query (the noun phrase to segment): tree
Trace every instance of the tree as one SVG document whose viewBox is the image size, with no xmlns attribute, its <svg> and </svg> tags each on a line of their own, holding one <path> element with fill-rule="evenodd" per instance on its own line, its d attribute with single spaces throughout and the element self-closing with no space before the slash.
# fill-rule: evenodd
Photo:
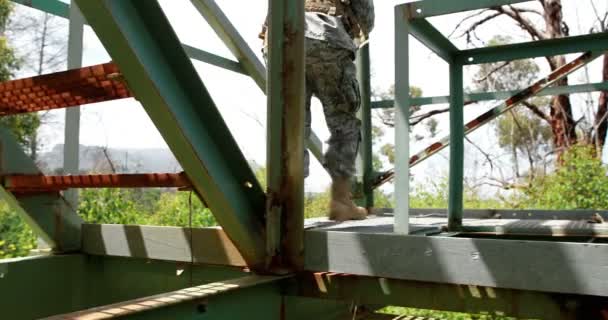
<svg viewBox="0 0 608 320">
<path fill-rule="evenodd" d="M 476 12 L 464 18 L 454 31 L 453 34 L 461 30 L 459 37 L 466 37 L 468 43 L 472 44 L 477 37 L 476 30 L 490 21 L 502 16 L 507 17 L 526 33 L 533 40 L 545 40 L 565 37 L 569 36 L 570 29 L 564 20 L 561 0 L 540 0 L 536 3 L 541 6 L 532 8 L 510 5 L 498 6 Z M 549 112 L 547 118 L 551 126 L 554 146 L 557 152 L 561 153 L 579 141 L 577 134 L 577 126 L 584 122 L 574 120 L 572 106 L 569 96 L 560 94 L 552 99 Z M 608 102 L 605 92 L 601 99 L 594 119 L 587 119 L 592 125 L 588 130 L 586 135 L 594 138 L 598 150 L 602 149 L 605 142 L 605 137 L 608 126 Z M 565 56 L 545 57 L 552 72 L 566 64 Z M 591 32 L 606 30 L 606 14 L 601 18 L 595 7 L 594 2 L 590 1 L 596 13 L 597 18 Z M 603 75 L 608 81 L 608 57 L 605 57 Z M 557 81 L 557 85 L 563 86 L 568 85 L 568 78 Z M 464 22 L 473 21 L 468 25 Z"/>
<path fill-rule="evenodd" d="M 14 73 L 19 67 L 22 61 L 17 58 L 14 51 L 10 46 L 6 34 L 6 30 L 13 7 L 11 2 L 7 0 L 0 0 L 0 82 L 8 80 L 13 77 Z M 0 125 L 7 127 L 14 134 L 18 141 L 22 146 L 26 147 L 30 144 L 32 135 L 37 129 L 40 123 L 36 114 L 27 114 L 21 115 L 0 117 Z"/>
<path fill-rule="evenodd" d="M 537 97 L 528 100 L 517 106 L 509 113 L 498 118 L 496 122 L 496 132 L 498 137 L 499 147 L 510 153 L 512 158 L 513 170 L 516 179 L 521 178 L 520 161 L 520 154 L 527 159 L 529 168 L 526 177 L 530 182 L 536 174 L 536 163 L 541 160 L 546 160 L 545 156 L 553 146 L 550 142 L 552 135 L 550 118 L 546 110 L 550 109 L 551 99 Z M 503 91 L 520 89 L 528 86 L 538 78 L 540 68 L 532 59 L 513 61 L 509 63 L 492 63 L 479 65 L 473 82 L 474 90 L 479 91 Z M 490 40 L 489 45 L 498 45 L 510 43 L 512 38 L 497 36 Z M 512 185 L 502 181 L 505 186 Z"/>
<path fill-rule="evenodd" d="M 7 27 L 7 33 L 16 47 L 21 49 L 17 52 L 21 65 L 21 69 L 28 73 L 39 75 L 60 70 L 65 67 L 67 56 L 67 37 L 64 30 L 66 29 L 67 23 L 61 19 L 51 14 L 39 12 L 32 13 L 27 11 L 20 11 L 15 13 Z M 39 113 L 27 115 L 35 125 L 29 130 L 26 143 L 32 159 L 37 161 L 37 153 L 39 146 L 38 128 L 41 123 L 47 123 L 52 121 L 51 113 L 47 112 L 39 112 Z"/>
</svg>

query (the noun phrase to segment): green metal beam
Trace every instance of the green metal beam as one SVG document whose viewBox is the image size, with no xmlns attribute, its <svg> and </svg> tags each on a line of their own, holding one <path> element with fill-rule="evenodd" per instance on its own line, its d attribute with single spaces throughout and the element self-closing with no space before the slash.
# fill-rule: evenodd
<svg viewBox="0 0 608 320">
<path fill-rule="evenodd" d="M 455 1 L 433 0 L 425 0 L 412 3 L 410 9 L 413 17 L 417 19 L 449 14 L 473 10 L 489 8 L 490 7 L 528 2 L 531 0 L 459 0 Z"/>
<path fill-rule="evenodd" d="M 271 0 L 269 10 L 269 45 L 268 58 L 269 62 L 268 75 L 268 103 L 267 119 L 268 126 L 267 145 L 268 217 L 267 233 L 272 236 L 268 242 L 270 256 L 274 256 L 278 248 L 278 260 L 273 262 L 279 266 L 293 270 L 303 269 L 304 233 L 304 173 L 303 169 L 304 145 L 305 95 L 304 12 L 304 3 L 300 0 Z"/>
<path fill-rule="evenodd" d="M 191 2 L 212 28 L 240 63 L 243 68 L 263 91 L 266 91 L 266 70 L 261 62 L 236 29 L 214 0 L 191 0 Z"/>
<path fill-rule="evenodd" d="M 584 84 L 564 86 L 552 87 L 546 89 L 540 92 L 537 96 L 552 96 L 566 94 L 588 93 L 589 92 L 608 91 L 608 82 L 600 82 L 598 83 Z M 477 93 L 465 94 L 464 99 L 465 104 L 473 102 L 503 100 L 507 99 L 521 91 L 519 90 L 514 90 L 512 91 L 504 91 Z M 418 106 L 438 104 L 446 104 L 450 102 L 450 96 L 435 96 L 433 97 L 425 97 L 411 98 L 411 104 L 414 106 Z M 372 109 L 389 108 L 394 107 L 394 100 L 383 100 L 372 102 Z"/>
<path fill-rule="evenodd" d="M 409 156 L 410 158 L 409 139 L 410 95 L 409 93 L 410 83 L 409 51 L 410 47 L 409 34 L 411 29 L 410 22 L 403 13 L 403 8 L 402 7 L 395 7 L 395 185 L 395 225 L 394 229 L 396 233 L 409 234 L 409 183 L 410 177 L 409 172 Z"/>
<path fill-rule="evenodd" d="M 544 40 L 499 46 L 493 46 L 474 49 L 464 50 L 459 53 L 457 58 L 458 62 L 465 65 L 469 65 L 530 58 L 561 55 L 589 51 L 604 51 L 608 50 L 608 32 L 604 32 L 586 35 L 555 39 Z"/>
<path fill-rule="evenodd" d="M 463 66 L 455 63 L 450 64 L 450 92 L 451 96 L 450 107 L 450 141 L 449 174 L 448 214 L 448 229 L 451 231 L 458 231 L 462 227 L 463 203 L 463 198 L 464 194 L 463 190 L 464 166 L 464 147 L 465 129 L 463 125 L 464 121 L 463 84 Z"/>
<path fill-rule="evenodd" d="M 57 0 L 11 0 L 13 2 L 36 9 L 50 14 L 65 18 L 69 18 L 70 4 Z"/>
<path fill-rule="evenodd" d="M 0 199 L 5 200 L 12 209 L 19 214 L 45 243 L 57 252 L 66 252 L 80 249 L 81 243 L 81 226 L 83 221 L 69 204 L 59 193 L 22 195 L 17 198 L 0 186 Z M 15 174 L 24 174 L 37 175 L 41 174 L 36 165 L 22 150 L 11 133 L 6 128 L 0 128 L 0 172 L 0 176 Z"/>
<path fill-rule="evenodd" d="M 410 33 L 426 46 L 428 48 L 448 63 L 453 61 L 454 57 L 459 51 L 456 46 L 431 24 L 425 19 L 410 20 Z"/>
<path fill-rule="evenodd" d="M 203 199 L 250 266 L 256 269 L 263 268 L 265 257 L 264 215 L 265 195 L 224 122 L 211 97 L 184 51 L 161 8 L 156 1 L 137 2 L 114 0 L 76 0 L 86 18 L 122 72 L 130 88 L 141 103 L 182 166 L 197 192 Z"/>
<path fill-rule="evenodd" d="M 357 160 L 357 174 L 362 193 L 362 199 L 358 199 L 363 206 L 369 208 L 373 207 L 374 203 L 374 192 L 371 184 L 374 172 L 372 155 L 373 151 L 372 130 L 371 101 L 370 50 L 369 41 L 359 48 L 357 55 L 357 76 L 360 88 L 361 105 L 357 115 L 361 122 L 361 140 Z"/>
<path fill-rule="evenodd" d="M 63 174 L 76 175 L 80 173 L 80 164 L 79 160 L 80 150 L 80 125 L 81 111 L 79 106 L 65 109 L 64 155 L 63 164 Z M 70 11 L 68 43 L 67 69 L 76 69 L 82 67 L 83 53 L 84 18 L 74 1 L 70 6 Z M 64 192 L 64 197 L 74 208 L 78 208 L 78 190 L 72 189 Z"/>
<path fill-rule="evenodd" d="M 220 68 L 228 70 L 245 75 L 248 75 L 247 71 L 244 69 L 240 63 L 205 51 L 185 44 L 182 45 L 185 51 L 190 58 L 210 64 Z"/>
</svg>

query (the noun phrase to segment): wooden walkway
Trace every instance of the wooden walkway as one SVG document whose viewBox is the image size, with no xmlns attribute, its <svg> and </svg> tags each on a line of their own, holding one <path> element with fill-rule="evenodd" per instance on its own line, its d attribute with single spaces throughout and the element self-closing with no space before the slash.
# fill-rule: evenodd
<svg viewBox="0 0 608 320">
<path fill-rule="evenodd" d="M 463 219 L 464 230 L 463 234 L 474 234 L 524 236 L 583 237 L 608 237 L 608 223 L 599 224 L 595 223 L 590 223 L 586 220 L 545 220 L 523 219 Z M 333 222 L 323 218 L 310 219 L 306 220 L 306 229 L 367 233 L 393 233 L 394 218 L 390 216 L 371 216 L 367 219 L 360 221 L 350 221 L 339 223 Z M 416 217 L 410 218 L 410 233 L 417 235 L 431 235 L 441 233 L 447 224 L 447 218 L 433 215 L 423 217 Z"/>
</svg>

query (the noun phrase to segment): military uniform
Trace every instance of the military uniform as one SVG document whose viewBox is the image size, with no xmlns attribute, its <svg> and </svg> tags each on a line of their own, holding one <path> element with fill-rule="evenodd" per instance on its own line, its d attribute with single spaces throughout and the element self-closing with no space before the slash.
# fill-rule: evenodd
<svg viewBox="0 0 608 320">
<path fill-rule="evenodd" d="M 358 44 L 354 41 L 362 35 L 367 36 L 374 26 L 374 11 L 373 0 L 305 0 L 306 11 L 305 16 L 306 28 L 305 32 L 306 68 L 306 108 L 305 133 L 308 138 L 311 133 L 311 96 L 317 97 L 322 103 L 326 122 L 331 135 L 328 141 L 329 148 L 326 152 L 324 165 L 332 177 L 332 198 L 347 198 L 346 184 L 355 173 L 355 162 L 359 144 L 361 122 L 356 117 L 361 101 L 354 60 Z M 305 151 L 305 176 L 308 176 L 309 152 Z M 353 204 L 343 199 L 338 202 L 348 202 L 348 209 L 341 208 L 342 211 L 356 210 Z M 334 187 L 339 184 L 339 188 Z"/>
</svg>

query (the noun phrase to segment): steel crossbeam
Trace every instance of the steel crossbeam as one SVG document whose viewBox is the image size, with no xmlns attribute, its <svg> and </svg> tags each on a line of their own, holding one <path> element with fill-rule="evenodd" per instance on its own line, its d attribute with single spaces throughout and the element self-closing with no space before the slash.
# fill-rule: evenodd
<svg viewBox="0 0 608 320">
<path fill-rule="evenodd" d="M 0 199 L 4 200 L 15 212 L 19 214 L 30 227 L 54 250 L 58 252 L 66 252 L 81 249 L 81 228 L 83 221 L 69 204 L 58 192 L 43 194 L 35 194 L 17 198 L 12 193 L 7 191 L 4 187 L 0 186 Z M 35 163 L 24 153 L 10 132 L 4 128 L 0 128 L 0 171 L 0 175 L 23 174 L 39 175 L 41 174 Z"/>
<path fill-rule="evenodd" d="M 193 187 L 208 205 L 218 221 L 252 268 L 263 269 L 265 264 L 265 240 L 264 221 L 265 195 L 228 129 L 208 92 L 187 56 L 157 1 L 136 2 L 113 0 L 76 0 L 84 16 L 96 32 L 107 50 L 121 70 L 133 93 L 141 103 L 191 180 Z"/>
<path fill-rule="evenodd" d="M 596 53 L 588 52 L 571 62 L 556 70 L 546 77 L 538 81 L 529 87 L 520 91 L 495 107 L 466 124 L 464 128 L 465 134 L 469 134 L 502 114 L 509 111 L 523 101 L 538 94 L 546 89 L 559 80 L 581 68 L 602 55 L 601 53 L 595 52 Z M 449 146 L 450 142 L 450 136 L 446 136 L 409 158 L 409 164 L 411 168 L 416 165 Z M 376 188 L 393 179 L 395 175 L 394 170 L 390 170 L 378 178 L 374 183 L 374 187 Z"/>
</svg>

